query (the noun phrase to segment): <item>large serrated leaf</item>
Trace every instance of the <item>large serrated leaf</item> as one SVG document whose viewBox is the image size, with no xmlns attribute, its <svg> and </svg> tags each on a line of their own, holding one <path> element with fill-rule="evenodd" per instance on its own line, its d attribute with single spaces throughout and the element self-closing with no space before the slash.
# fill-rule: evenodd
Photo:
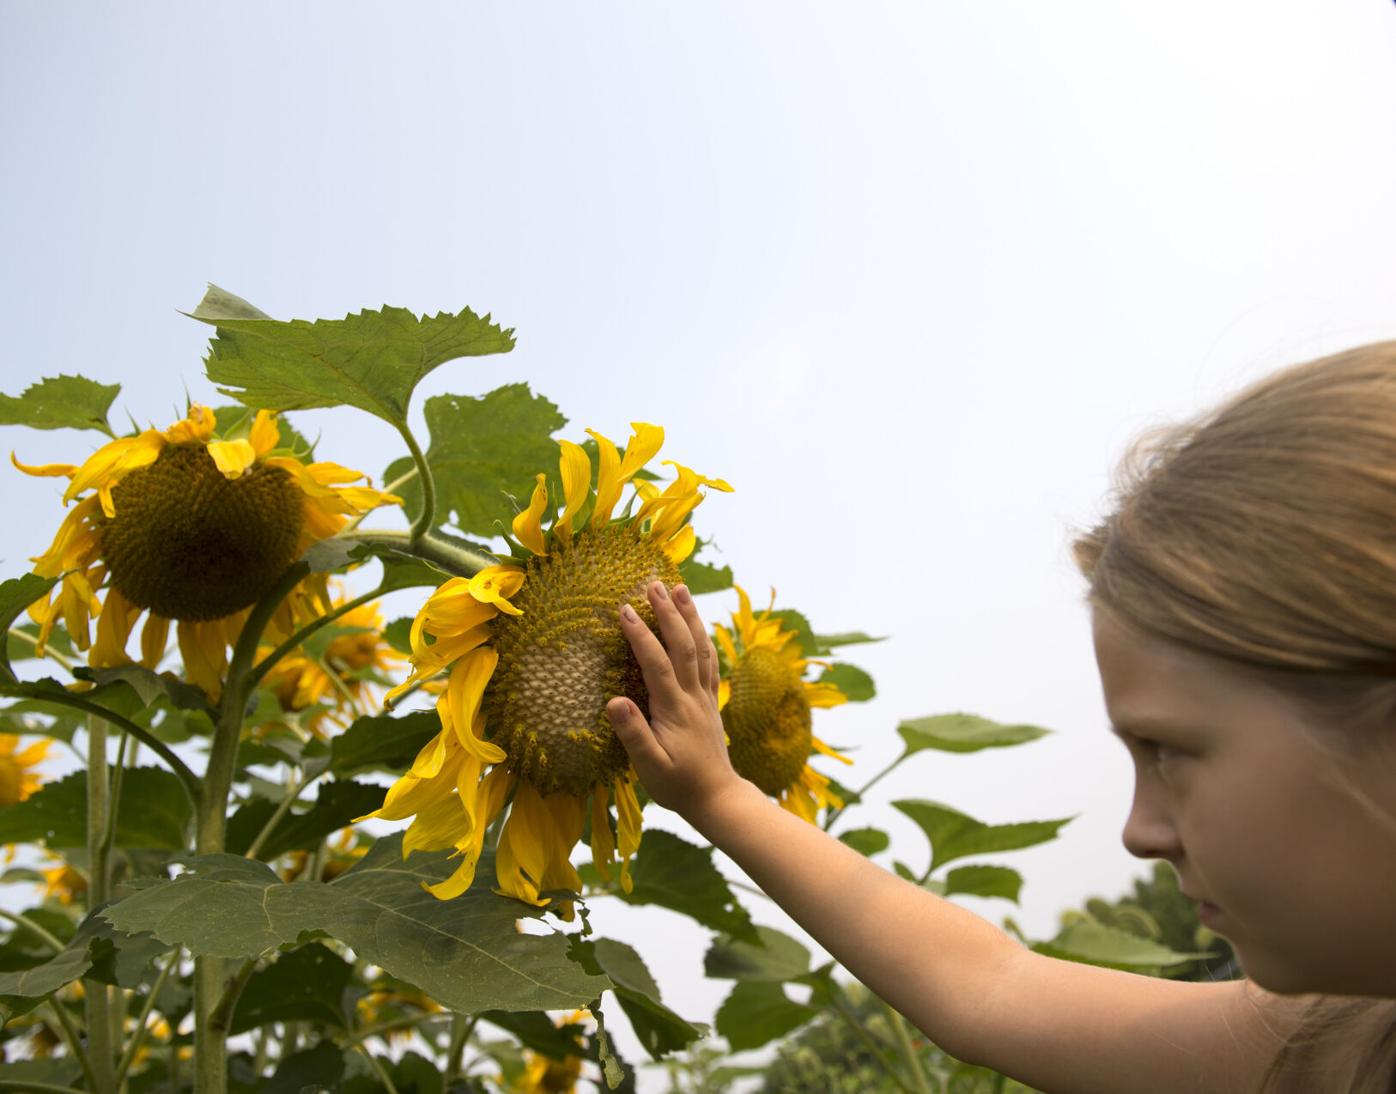
<svg viewBox="0 0 1396 1094">
<path fill-rule="evenodd" d="M 760 925 L 756 928 L 760 938 L 760 945 L 730 938 L 721 938 L 715 941 L 705 956 L 704 974 L 711 978 L 764 982 L 782 982 L 800 979 L 811 971 L 809 950 L 797 940 L 771 927 Z"/>
<path fill-rule="evenodd" d="M 42 380 L 28 388 L 18 397 L 0 394 L 0 425 L 24 425 L 39 429 L 92 429 L 111 434 L 106 415 L 120 390 L 120 384 L 105 385 L 81 376 L 60 375 Z"/>
<path fill-rule="evenodd" d="M 335 781 L 320 786 L 315 804 L 307 811 L 299 813 L 289 812 L 281 818 L 259 850 L 258 858 L 269 861 L 291 850 L 312 850 L 327 836 L 351 824 L 354 820 L 379 808 L 386 793 L 384 786 L 348 781 Z M 225 846 L 229 852 L 243 855 L 274 814 L 277 804 L 260 796 L 243 806 L 229 820 Z"/>
<path fill-rule="evenodd" d="M 309 1021 L 347 1031 L 352 1023 L 350 984 L 354 977 L 353 965 L 319 943 L 310 944 L 279 955 L 274 963 L 252 975 L 238 999 L 230 1031 L 234 1035 L 271 1022 Z"/>
<path fill-rule="evenodd" d="M 920 827 L 930 840 L 933 854 L 930 869 L 934 870 L 945 863 L 971 855 L 1031 847 L 1055 838 L 1059 829 L 1075 817 L 1057 820 L 988 825 L 946 805 L 922 800 L 899 800 L 891 804 Z"/>
<path fill-rule="evenodd" d="M 139 982 L 141 972 L 153 957 L 169 948 L 145 935 L 132 936 L 115 929 L 98 914 L 85 919 L 65 948 L 41 963 L 28 968 L 0 973 L 0 996 L 32 998 L 42 997 L 79 978 L 91 976 L 104 982 L 133 987 Z M 129 960 L 121 961 L 122 951 L 129 951 Z M 93 965 L 101 966 L 94 975 Z"/>
<path fill-rule="evenodd" d="M 162 768 L 140 767 L 125 771 L 121 787 L 115 841 L 121 847 L 181 851 L 185 849 L 193 807 L 178 778 Z M 51 849 L 84 847 L 86 843 L 87 772 L 78 770 L 57 781 L 45 784 L 27 799 L 0 812 L 0 843 L 42 842 Z"/>
<path fill-rule="evenodd" d="M 905 756 L 927 749 L 963 753 L 994 747 L 1007 747 L 1038 739 L 1049 734 L 1050 730 L 1026 724 L 1006 725 L 973 715 L 961 713 L 952 713 L 909 720 L 900 724 L 898 730 L 906 745 Z"/>
<path fill-rule="evenodd" d="M 218 328 L 205 361 L 207 376 L 227 395 L 249 406 L 274 410 L 289 410 L 348 405 L 367 411 L 401 428 L 405 427 L 410 396 L 421 379 L 444 362 L 457 358 L 506 352 L 514 348 L 513 334 L 467 308 L 458 313 L 418 317 L 406 309 L 392 307 L 355 313 L 338 320 L 273 320 L 241 299 L 212 285 L 191 316 Z"/>
<path fill-rule="evenodd" d="M 505 385 L 479 397 L 443 395 L 427 399 L 424 409 L 431 439 L 426 455 L 438 493 L 438 522 L 451 519 L 458 528 L 469 533 L 494 537 L 499 531 L 496 521 L 508 525 L 515 512 L 508 499 L 511 494 L 521 507 L 528 505 L 538 472 L 556 473 L 559 447 L 550 435 L 567 423 L 555 404 L 543 396 L 532 394 L 526 383 Z M 421 482 L 414 477 L 399 488 L 408 516 L 414 520 L 422 509 Z M 384 471 L 384 482 L 394 482 L 412 467 L 411 459 L 397 460 Z"/>
<path fill-rule="evenodd" d="M 652 1058 L 657 1060 L 692 1043 L 702 1035 L 702 1029 L 687 1021 L 663 1004 L 659 988 L 639 954 L 628 944 L 608 939 L 598 939 L 593 943 L 587 943 L 600 969 L 612 980 L 616 997 L 630 1020 L 635 1034 Z"/>
<path fill-rule="evenodd" d="M 421 749 L 442 731 L 440 718 L 434 709 L 394 716 L 386 715 L 365 716 L 358 719 L 341 734 L 335 736 L 330 743 L 330 772 L 337 776 L 344 776 L 371 769 L 403 770 L 409 765 Z"/>
<path fill-rule="evenodd" d="M 251 958 L 276 946 L 298 942 L 305 932 L 321 931 L 351 947 L 360 956 L 456 1011 L 576 1009 L 611 986 L 608 978 L 591 975 L 568 957 L 564 937 L 523 935 L 514 928 L 517 919 L 541 916 L 541 910 L 492 893 L 493 856 L 484 856 L 471 889 L 455 900 L 439 901 L 421 887 L 447 878 L 455 866 L 448 853 L 418 853 L 403 862 L 399 834 L 379 840 L 363 860 L 331 883 L 310 882 L 282 883 L 267 865 L 226 854 L 193 857 L 189 874 L 147 887 L 104 910 L 107 918 L 125 931 L 149 931 L 168 942 L 181 944 L 197 955 Z"/>
<path fill-rule="evenodd" d="M 759 939 L 749 917 L 712 861 L 712 849 L 698 846 L 664 830 L 650 829 L 644 833 L 639 851 L 632 865 L 633 891 L 621 897 L 632 905 L 654 904 L 679 912 L 716 931 L 754 942 Z"/>
<path fill-rule="evenodd" d="M 716 1014 L 716 1027 L 734 1052 L 757 1048 L 787 1033 L 818 1015 L 819 1010 L 790 1001 L 780 984 L 771 982 L 742 981 L 737 983 Z"/>
</svg>

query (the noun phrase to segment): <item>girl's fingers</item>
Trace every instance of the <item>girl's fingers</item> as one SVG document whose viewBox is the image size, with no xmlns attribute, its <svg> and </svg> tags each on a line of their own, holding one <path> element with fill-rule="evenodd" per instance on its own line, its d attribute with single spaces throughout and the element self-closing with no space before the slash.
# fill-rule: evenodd
<svg viewBox="0 0 1396 1094">
<path fill-rule="evenodd" d="M 635 704 L 625 698 L 616 697 L 607 704 L 607 713 L 617 738 L 621 741 L 638 772 L 651 773 L 661 769 L 668 761 L 668 755 L 658 743 L 650 726 Z"/>
<path fill-rule="evenodd" d="M 662 581 L 654 581 L 647 588 L 648 597 L 657 619 L 664 645 L 679 685 L 687 692 L 700 687 L 698 658 L 697 649 L 692 632 L 671 598 Z"/>
<path fill-rule="evenodd" d="M 715 649 L 707 634 L 705 625 L 699 615 L 691 594 L 685 585 L 679 584 L 672 591 L 672 599 L 693 638 L 697 660 L 697 683 L 704 690 L 713 690 L 712 681 L 717 671 Z"/>
<path fill-rule="evenodd" d="M 622 604 L 619 613 L 622 630 L 629 642 L 639 664 L 649 696 L 652 711 L 657 701 L 674 703 L 681 699 L 683 693 L 676 676 L 674 666 L 664 647 L 629 604 Z"/>
</svg>

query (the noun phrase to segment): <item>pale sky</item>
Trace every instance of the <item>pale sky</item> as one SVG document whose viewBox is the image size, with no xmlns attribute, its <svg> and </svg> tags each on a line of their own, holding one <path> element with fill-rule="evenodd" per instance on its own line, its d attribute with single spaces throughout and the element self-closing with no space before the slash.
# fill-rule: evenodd
<svg viewBox="0 0 1396 1094">
<path fill-rule="evenodd" d="M 513 354 L 445 365 L 419 391 L 471 394 L 523 380 L 560 405 L 573 438 L 589 425 L 620 439 L 633 419 L 664 424 L 667 455 L 735 485 L 700 508 L 697 523 L 758 598 L 770 585 L 824 631 L 866 630 L 890 641 L 848 651 L 879 683 L 875 702 L 818 713 L 817 734 L 859 748 L 857 769 L 873 772 L 897 752 L 900 719 L 960 710 L 1057 731 L 1034 745 L 959 757 L 925 752 L 888 779 L 850 822 L 889 828 L 902 858 L 922 866 L 925 840 L 885 803 L 902 796 L 938 799 L 992 823 L 1077 816 L 1053 844 L 991 858 L 1026 874 L 1022 903 L 965 901 L 995 922 L 1012 913 L 1033 937 L 1051 937 L 1060 911 L 1094 894 L 1115 898 L 1149 870 L 1119 845 L 1133 784 L 1126 752 L 1107 733 L 1069 534 L 1101 513 L 1114 463 L 1139 429 L 1195 412 L 1264 370 L 1396 333 L 1396 7 L 1377 0 L 1184 0 L 1174 4 L 996 1 L 975 3 L 568 4 L 63 4 L 12 2 L 0 7 L 0 222 L 4 392 L 64 370 L 126 385 L 119 407 L 163 427 L 190 394 L 212 397 L 199 366 L 207 329 L 183 316 L 212 280 L 281 318 L 331 317 L 388 303 L 427 313 L 469 306 L 518 330 Z M 597 906 L 596 927 L 639 948 L 675 1010 L 708 1021 L 729 984 L 702 980 L 703 930 L 668 912 Z M 379 474 L 401 451 L 390 429 L 355 412 L 302 414 L 323 455 Z M 60 517 L 53 483 L 7 474 L 3 496 L 25 516 L 0 528 L 7 577 L 47 544 Z M 0 440 L 30 462 L 81 458 L 97 436 L 8 430 Z M 790 929 L 782 914 L 753 897 L 757 919 Z M 652 808 L 645 824 L 684 830 L 677 818 Z M 712 619 L 736 604 L 722 593 L 704 602 Z"/>
</svg>

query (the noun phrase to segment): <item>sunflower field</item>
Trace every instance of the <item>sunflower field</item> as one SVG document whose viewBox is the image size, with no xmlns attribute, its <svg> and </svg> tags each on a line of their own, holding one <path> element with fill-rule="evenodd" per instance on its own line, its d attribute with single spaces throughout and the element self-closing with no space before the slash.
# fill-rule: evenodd
<svg viewBox="0 0 1396 1094">
<path fill-rule="evenodd" d="M 727 1059 L 831 1021 L 868 1048 L 866 1062 L 895 1090 L 1005 1090 L 1002 1078 L 945 1057 L 832 963 L 816 964 L 802 942 L 752 918 L 762 895 L 720 871 L 711 849 L 644 822 L 648 801 L 604 712 L 608 699 L 625 694 L 645 709 L 645 685 L 616 620 L 623 602 L 654 624 L 644 587 L 656 578 L 704 596 L 723 672 L 719 698 L 734 767 L 785 808 L 935 893 L 1018 900 L 1023 877 L 1008 865 L 961 861 L 1051 841 L 1071 818 L 990 825 L 938 801 L 887 802 L 923 832 L 930 846 L 893 850 L 888 832 L 850 821 L 891 768 L 929 751 L 944 755 L 1027 744 L 1048 732 L 952 712 L 894 726 L 903 746 L 894 765 L 853 778 L 850 757 L 816 735 L 817 710 L 873 697 L 874 681 L 841 651 L 877 639 L 859 632 L 819 633 L 798 610 L 750 596 L 773 575 L 743 577 L 703 556 L 702 511 L 734 486 L 670 458 L 661 426 L 637 421 L 629 438 L 567 433 L 557 406 L 522 383 L 425 401 L 426 444 L 407 423 L 414 387 L 448 361 L 511 351 L 514 332 L 468 310 L 426 318 L 393 306 L 336 320 L 280 321 L 213 286 L 190 316 L 211 329 L 204 371 L 227 405 L 188 404 L 178 421 L 114 428 L 118 384 L 62 374 L 0 399 L 0 424 L 99 434 L 64 464 L 29 465 L 15 440 L 14 473 L 55 479 L 52 511 L 24 515 L 36 538 L 32 567 L 0 584 L 6 639 L 0 675 L 0 841 L 8 850 L 0 912 L 0 1089 L 114 1091 L 558 1091 L 654 1087 L 698 1057 L 720 1088 L 761 1071 Z M 660 906 L 684 917 L 707 976 L 731 986 L 711 1025 L 690 1019 L 678 989 L 662 988 L 606 912 L 617 904 Z M 1065 958 L 1167 976 L 1208 956 L 1205 937 L 1187 951 L 1087 915 L 1032 947 Z M 317 408 L 349 407 L 387 423 L 402 437 L 403 455 L 372 479 L 301 432 Z M 650 1060 L 622 1059 L 606 1026 L 618 1009 Z M 388 595 L 412 596 L 414 614 L 386 619 Z M 64 776 L 39 770 L 65 759 Z"/>
</svg>

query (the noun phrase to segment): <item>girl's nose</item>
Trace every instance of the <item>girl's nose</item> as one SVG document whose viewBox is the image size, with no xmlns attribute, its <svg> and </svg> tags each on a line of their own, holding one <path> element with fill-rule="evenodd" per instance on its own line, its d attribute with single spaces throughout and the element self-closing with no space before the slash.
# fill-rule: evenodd
<svg viewBox="0 0 1396 1094">
<path fill-rule="evenodd" d="M 1145 799 L 1136 786 L 1135 797 L 1122 834 L 1123 844 L 1130 853 L 1142 859 L 1162 859 L 1175 860 L 1181 857 L 1182 850 L 1176 829 L 1171 820 L 1163 811 Z"/>
</svg>

